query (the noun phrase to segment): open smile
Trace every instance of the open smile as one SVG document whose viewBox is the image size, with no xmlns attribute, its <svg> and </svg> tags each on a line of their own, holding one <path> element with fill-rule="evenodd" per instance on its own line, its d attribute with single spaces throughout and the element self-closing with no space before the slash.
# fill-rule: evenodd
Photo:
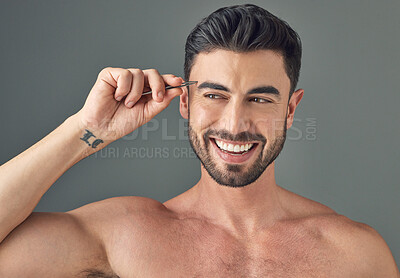
<svg viewBox="0 0 400 278">
<path fill-rule="evenodd" d="M 242 163 L 250 159 L 251 156 L 253 155 L 259 144 L 258 142 L 235 142 L 223 140 L 216 138 L 210 138 L 211 142 L 219 156 L 225 161 L 231 163 Z"/>
</svg>

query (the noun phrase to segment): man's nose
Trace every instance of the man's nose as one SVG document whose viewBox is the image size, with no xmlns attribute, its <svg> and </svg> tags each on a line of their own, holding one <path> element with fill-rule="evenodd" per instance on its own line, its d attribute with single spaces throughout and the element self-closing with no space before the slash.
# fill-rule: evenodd
<svg viewBox="0 0 400 278">
<path fill-rule="evenodd" d="M 222 124 L 224 129 L 228 130 L 232 134 L 237 134 L 241 132 L 248 132 L 250 128 L 251 117 L 251 113 L 238 101 L 232 101 L 227 105 L 226 105 L 223 111 L 222 119 Z"/>
</svg>

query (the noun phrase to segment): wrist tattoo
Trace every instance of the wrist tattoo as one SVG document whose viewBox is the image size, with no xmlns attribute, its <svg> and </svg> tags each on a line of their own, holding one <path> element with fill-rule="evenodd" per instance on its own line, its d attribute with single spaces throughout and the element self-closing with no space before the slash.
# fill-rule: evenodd
<svg viewBox="0 0 400 278">
<path fill-rule="evenodd" d="M 88 146 L 91 146 L 92 148 L 96 148 L 99 144 L 104 142 L 104 141 L 100 139 L 96 139 L 91 143 L 90 144 L 89 139 L 92 137 L 96 138 L 96 137 L 93 133 L 86 129 L 85 128 L 86 133 L 84 134 L 82 138 L 79 138 L 88 144 Z"/>
</svg>

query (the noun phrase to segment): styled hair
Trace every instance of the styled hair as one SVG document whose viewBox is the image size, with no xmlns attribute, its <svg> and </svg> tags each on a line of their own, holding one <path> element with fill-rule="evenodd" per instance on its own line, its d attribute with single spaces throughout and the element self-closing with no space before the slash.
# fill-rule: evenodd
<svg viewBox="0 0 400 278">
<path fill-rule="evenodd" d="M 184 79 L 189 80 L 190 73 L 197 54 L 201 52 L 208 53 L 216 49 L 230 50 L 236 52 L 250 52 L 256 50 L 272 50 L 276 51 L 283 56 L 285 71 L 290 80 L 289 100 L 296 87 L 299 76 L 301 64 L 302 47 L 300 38 L 296 32 L 284 21 L 262 8 L 253 4 L 244 4 L 220 8 L 201 20 L 188 35 L 185 46 Z"/>
</svg>

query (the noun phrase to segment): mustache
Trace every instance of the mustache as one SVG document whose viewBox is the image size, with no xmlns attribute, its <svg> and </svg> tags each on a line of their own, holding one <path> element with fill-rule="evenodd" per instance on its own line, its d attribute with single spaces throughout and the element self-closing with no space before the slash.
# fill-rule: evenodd
<svg viewBox="0 0 400 278">
<path fill-rule="evenodd" d="M 266 143 L 266 139 L 263 135 L 259 134 L 254 134 L 247 132 L 241 132 L 235 135 L 230 133 L 226 130 L 218 130 L 209 129 L 203 136 L 204 142 L 208 143 L 209 141 L 209 137 L 212 136 L 231 141 L 245 142 L 252 141 L 260 141 L 264 144 Z"/>
</svg>

